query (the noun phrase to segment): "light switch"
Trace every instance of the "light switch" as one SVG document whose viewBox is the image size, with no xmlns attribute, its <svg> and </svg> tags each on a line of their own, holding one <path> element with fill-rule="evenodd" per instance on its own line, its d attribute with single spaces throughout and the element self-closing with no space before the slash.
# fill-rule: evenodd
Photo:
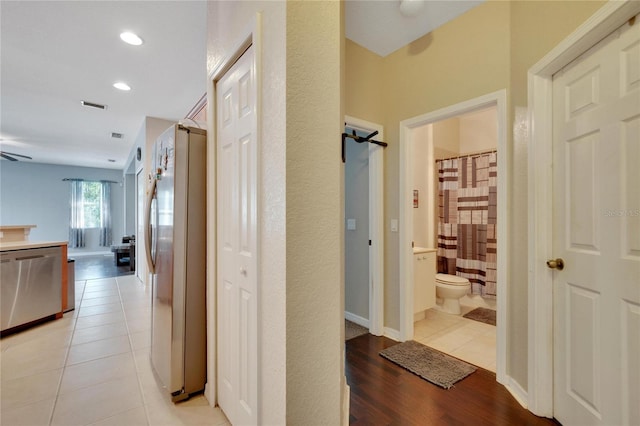
<svg viewBox="0 0 640 426">
<path fill-rule="evenodd" d="M 391 219 L 391 232 L 398 232 L 398 220 L 396 219 Z"/>
<path fill-rule="evenodd" d="M 356 219 L 347 219 L 347 230 L 356 230 Z"/>
</svg>

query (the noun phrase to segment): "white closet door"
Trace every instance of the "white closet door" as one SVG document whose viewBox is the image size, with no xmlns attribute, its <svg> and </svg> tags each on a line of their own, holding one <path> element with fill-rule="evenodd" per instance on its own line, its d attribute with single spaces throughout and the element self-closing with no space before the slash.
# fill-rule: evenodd
<svg viewBox="0 0 640 426">
<path fill-rule="evenodd" d="M 554 270 L 554 415 L 563 425 L 640 425 L 640 24 L 632 25 L 625 25 L 554 76 L 553 87 L 554 130 L 553 153 L 553 178 L 554 196 L 553 219 L 553 256 L 564 260 L 564 270 Z"/>
<path fill-rule="evenodd" d="M 257 405 L 257 259 L 256 255 L 257 239 L 257 162 L 257 135 L 255 65 L 253 48 L 249 48 L 217 84 L 217 129 L 218 255 L 217 299 L 218 355 L 218 386 L 219 404 L 232 424 L 258 424 Z"/>
</svg>

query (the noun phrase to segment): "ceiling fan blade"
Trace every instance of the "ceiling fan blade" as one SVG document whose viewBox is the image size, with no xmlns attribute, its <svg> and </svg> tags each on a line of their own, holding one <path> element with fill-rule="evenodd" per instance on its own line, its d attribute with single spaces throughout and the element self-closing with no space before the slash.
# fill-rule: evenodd
<svg viewBox="0 0 640 426">
<path fill-rule="evenodd" d="M 6 153 L 0 153 L 0 157 L 1 157 L 7 160 L 12 161 L 18 161 L 18 160 L 10 156 L 5 154 Z"/>
<path fill-rule="evenodd" d="M 32 160 L 32 157 L 24 155 L 13 153 L 5 151 L 0 151 L 0 155 L 3 155 L 1 156 L 8 159 L 10 159 L 6 156 L 19 157 L 23 158 Z M 18 161 L 17 159 L 13 159 L 10 161 Z"/>
</svg>

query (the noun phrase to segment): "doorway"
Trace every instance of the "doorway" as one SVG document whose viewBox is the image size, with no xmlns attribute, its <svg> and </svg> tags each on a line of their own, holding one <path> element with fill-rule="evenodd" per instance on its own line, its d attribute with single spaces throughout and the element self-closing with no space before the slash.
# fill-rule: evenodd
<svg viewBox="0 0 640 426">
<path fill-rule="evenodd" d="M 506 271 L 507 260 L 506 237 L 507 175 L 508 177 L 507 161 L 506 90 L 501 90 L 430 113 L 402 121 L 400 125 L 400 225 L 400 338 L 403 342 L 414 337 L 414 324 L 413 297 L 414 293 L 413 274 L 413 239 L 414 235 L 413 216 L 414 195 L 413 142 L 420 128 L 433 123 L 472 112 L 492 107 L 497 109 L 497 166 L 499 171 L 497 181 L 497 246 L 506 248 L 497 252 L 496 285 L 496 301 L 495 305 L 497 312 L 496 339 L 496 374 L 498 382 L 503 383 L 506 379 L 506 302 L 507 298 Z M 433 173 L 426 179 L 431 188 L 426 192 L 433 195 L 430 199 L 435 200 L 435 177 Z M 431 163 L 435 162 L 433 143 L 427 150 L 427 161 Z M 435 224 L 435 211 L 431 212 L 428 220 Z M 435 243 L 435 235 L 428 237 Z M 429 227 L 435 231 L 435 225 Z"/>
<path fill-rule="evenodd" d="M 251 43 L 242 54 L 216 82 L 216 135 L 217 211 L 217 278 L 216 282 L 217 308 L 217 400 L 232 424 L 259 424 L 258 363 L 258 298 L 258 266 L 259 262 L 258 241 L 258 153 L 259 137 L 257 132 L 258 112 L 256 64 L 256 49 Z"/>
<path fill-rule="evenodd" d="M 384 248 L 383 217 L 383 147 L 371 143 L 359 144 L 347 137 L 346 142 L 345 181 L 345 319 L 368 328 L 370 333 L 379 336 L 384 333 L 383 320 L 383 253 Z M 348 116 L 345 119 L 345 131 L 350 134 L 355 131 L 357 135 L 365 136 L 377 130 L 376 140 L 384 141 L 383 126 Z"/>
</svg>

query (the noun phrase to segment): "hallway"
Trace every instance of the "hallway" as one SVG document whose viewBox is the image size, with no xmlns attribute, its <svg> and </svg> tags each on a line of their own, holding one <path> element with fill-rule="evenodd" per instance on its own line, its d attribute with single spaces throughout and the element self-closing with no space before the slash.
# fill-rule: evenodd
<svg viewBox="0 0 640 426">
<path fill-rule="evenodd" d="M 146 287 L 133 275 L 76 282 L 76 310 L 66 313 L 62 319 L 51 321 L 22 332 L 2 338 L 1 389 L 1 425 L 66 425 L 229 425 L 220 409 L 211 407 L 201 394 L 177 405 L 172 403 L 167 392 L 163 391 L 156 382 L 149 361 L 150 339 L 150 289 Z"/>
<path fill-rule="evenodd" d="M 346 342 L 346 374 L 351 396 L 350 417 L 350 425 L 473 425 L 477 426 L 512 425 L 559 425 L 554 420 L 537 417 L 521 406 L 503 386 L 496 382 L 496 374 L 481 368 L 456 384 L 450 389 L 446 390 L 434 385 L 378 355 L 381 350 L 398 343 L 390 339 L 367 334 L 352 339 Z"/>
</svg>

